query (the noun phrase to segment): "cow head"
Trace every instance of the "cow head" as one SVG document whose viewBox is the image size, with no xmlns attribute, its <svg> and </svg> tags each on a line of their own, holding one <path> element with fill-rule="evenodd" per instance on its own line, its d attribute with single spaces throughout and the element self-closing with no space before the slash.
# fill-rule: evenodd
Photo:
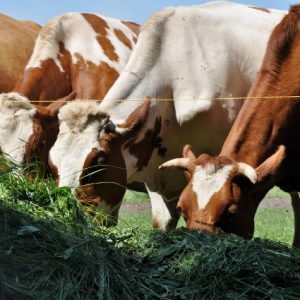
<svg viewBox="0 0 300 300">
<path fill-rule="evenodd" d="M 17 93 L 0 94 L 0 145 L 1 153 L 5 154 L 11 159 L 17 163 L 26 163 L 37 162 L 43 174 L 45 173 L 48 159 L 48 152 L 55 140 L 58 130 L 58 124 L 57 113 L 60 107 L 69 100 L 74 98 L 74 92 L 65 98 L 60 99 L 46 107 L 40 106 L 35 106 L 25 97 Z"/>
<path fill-rule="evenodd" d="M 188 228 L 193 229 L 199 229 L 213 233 L 218 233 L 222 231 L 239 235 L 246 238 L 252 237 L 254 230 L 254 216 L 258 205 L 274 182 L 275 178 L 283 160 L 285 151 L 282 145 L 275 154 L 271 156 L 255 169 L 246 163 L 235 161 L 225 156 L 212 157 L 206 154 L 200 155 L 197 159 L 192 151 L 190 146 L 186 145 L 183 150 L 183 158 L 173 159 L 161 165 L 159 169 L 174 168 L 182 169 L 185 173 L 188 183 L 181 195 L 177 206 L 185 220 Z"/>
<path fill-rule="evenodd" d="M 127 178 L 125 161 L 121 150 L 123 142 L 133 135 L 145 120 L 149 109 L 150 102 L 148 100 L 131 113 L 125 121 L 115 123 L 110 119 L 109 115 L 101 110 L 101 106 L 95 102 L 91 101 L 87 102 L 77 101 L 68 104 L 61 109 L 59 113 L 59 117 L 60 125 L 58 137 L 54 145 L 50 151 L 49 159 L 49 163 L 60 187 L 65 186 L 70 187 L 75 197 L 79 199 L 81 203 L 90 204 L 101 209 L 105 213 L 112 216 L 117 217 L 119 208 L 126 189 Z M 110 224 L 114 225 L 117 221 L 116 218 L 111 220 Z"/>
</svg>

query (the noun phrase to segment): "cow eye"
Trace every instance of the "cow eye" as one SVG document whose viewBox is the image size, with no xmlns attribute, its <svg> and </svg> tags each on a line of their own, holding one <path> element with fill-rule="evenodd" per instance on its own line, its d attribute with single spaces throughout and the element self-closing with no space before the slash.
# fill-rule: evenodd
<svg viewBox="0 0 300 300">
<path fill-rule="evenodd" d="M 232 201 L 231 201 L 226 205 L 223 216 L 225 219 L 225 220 L 229 221 L 233 220 L 236 216 L 238 211 L 238 207 L 237 204 Z"/>
<path fill-rule="evenodd" d="M 99 165 L 104 164 L 107 158 L 107 155 L 104 150 L 100 150 L 98 155 L 97 158 L 97 165 Z"/>
</svg>

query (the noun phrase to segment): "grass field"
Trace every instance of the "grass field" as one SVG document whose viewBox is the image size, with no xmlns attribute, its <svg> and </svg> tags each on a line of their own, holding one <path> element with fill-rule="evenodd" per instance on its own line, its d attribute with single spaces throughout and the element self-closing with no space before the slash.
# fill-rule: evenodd
<svg viewBox="0 0 300 300">
<path fill-rule="evenodd" d="M 294 225 L 293 224 L 293 213 L 291 209 L 278 209 L 267 208 L 263 209 L 259 209 L 256 215 L 255 222 L 255 237 L 257 237 L 282 242 L 291 245 L 293 238 Z M 136 227 L 144 229 L 151 229 L 151 210 L 131 211 L 123 210 L 121 208 L 119 224 L 119 228 Z M 146 194 L 128 191 L 127 191 L 125 196 L 124 203 L 131 203 L 135 204 L 140 203 L 146 203 L 150 201 Z M 288 194 L 281 191 L 279 188 L 275 187 L 268 193 L 267 197 L 274 198 L 289 198 Z M 182 217 L 179 222 L 178 227 L 184 227 L 184 222 Z"/>
</svg>

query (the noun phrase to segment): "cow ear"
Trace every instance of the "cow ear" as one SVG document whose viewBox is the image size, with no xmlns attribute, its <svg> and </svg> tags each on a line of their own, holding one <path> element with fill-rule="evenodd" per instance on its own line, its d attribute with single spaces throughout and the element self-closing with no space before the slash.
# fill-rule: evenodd
<svg viewBox="0 0 300 300">
<path fill-rule="evenodd" d="M 146 99 L 143 103 L 130 114 L 127 118 L 124 123 L 120 124 L 117 124 L 117 131 L 123 135 L 126 133 L 138 130 L 139 128 L 143 126 L 147 119 L 149 112 L 151 101 L 150 99 Z"/>
<path fill-rule="evenodd" d="M 193 151 L 192 150 L 192 146 L 188 144 L 186 144 L 183 149 L 182 155 L 184 158 L 188 158 L 193 160 L 197 158 L 196 157 Z"/>
<path fill-rule="evenodd" d="M 256 168 L 256 172 L 258 177 L 258 182 L 261 183 L 270 183 L 276 179 L 276 178 L 279 174 L 280 170 L 282 167 L 282 163 L 286 155 L 285 146 L 281 145 L 276 152 L 264 161 L 261 165 Z"/>
<path fill-rule="evenodd" d="M 37 115 L 39 119 L 47 119 L 52 118 L 57 116 L 59 109 L 69 101 L 74 100 L 75 98 L 76 94 L 74 91 L 67 96 L 56 100 L 47 106 L 46 107 L 44 106 L 36 105 L 35 108 L 36 115 Z"/>
<path fill-rule="evenodd" d="M 61 98 L 58 99 L 53 102 L 49 105 L 47 107 L 48 111 L 51 117 L 52 116 L 56 116 L 58 113 L 59 109 L 63 106 L 68 102 L 74 100 L 76 97 L 76 92 L 74 91 L 72 91 L 68 96 Z"/>
</svg>

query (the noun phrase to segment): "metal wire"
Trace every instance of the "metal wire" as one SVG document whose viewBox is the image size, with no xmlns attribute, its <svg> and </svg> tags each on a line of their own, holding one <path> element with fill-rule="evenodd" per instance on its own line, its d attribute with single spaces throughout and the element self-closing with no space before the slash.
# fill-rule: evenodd
<svg viewBox="0 0 300 300">
<path fill-rule="evenodd" d="M 235 100 L 256 99 L 300 99 L 300 95 L 290 95 L 284 96 L 279 95 L 275 96 L 252 96 L 246 97 L 248 96 L 230 97 L 204 97 L 198 98 L 176 99 L 171 98 L 163 99 L 157 98 L 152 99 L 147 98 L 131 99 L 112 99 L 108 101 L 117 102 L 136 102 L 140 101 L 141 102 L 147 100 L 153 102 L 178 102 L 201 101 L 205 101 L 218 100 L 222 101 L 231 100 Z M 41 103 L 46 102 L 50 103 L 57 102 L 55 103 L 61 102 L 65 102 L 65 100 L 61 99 L 62 100 L 57 99 L 59 100 L 30 100 L 29 99 L 30 103 Z M 102 100 L 96 99 L 79 99 L 75 101 L 78 102 L 90 102 L 92 101 L 101 103 Z M 16 100 L 12 102 L 22 102 Z"/>
</svg>

